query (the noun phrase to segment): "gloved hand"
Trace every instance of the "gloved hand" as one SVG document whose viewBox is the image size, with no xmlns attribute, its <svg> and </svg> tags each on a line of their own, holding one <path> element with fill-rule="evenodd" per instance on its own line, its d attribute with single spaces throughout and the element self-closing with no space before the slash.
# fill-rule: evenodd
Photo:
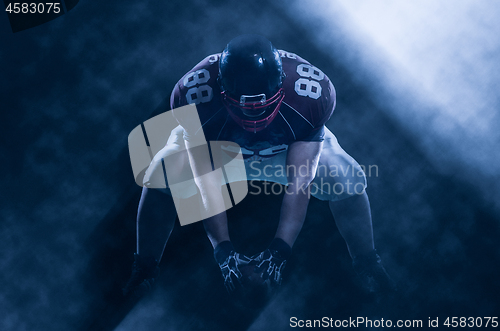
<svg viewBox="0 0 500 331">
<path fill-rule="evenodd" d="M 220 268 L 224 279 L 224 284 L 228 292 L 231 293 L 235 292 L 237 288 L 242 287 L 243 277 L 238 267 L 242 265 L 248 265 L 251 259 L 242 254 L 237 253 L 234 248 L 230 241 L 225 241 L 218 244 L 214 251 L 214 257 Z"/>
<path fill-rule="evenodd" d="M 281 285 L 283 272 L 287 260 L 291 254 L 291 247 L 280 238 L 274 238 L 268 249 L 265 250 L 259 254 L 251 257 L 251 261 L 257 261 L 255 272 L 260 273 L 262 278 L 271 288 L 275 289 Z"/>
</svg>

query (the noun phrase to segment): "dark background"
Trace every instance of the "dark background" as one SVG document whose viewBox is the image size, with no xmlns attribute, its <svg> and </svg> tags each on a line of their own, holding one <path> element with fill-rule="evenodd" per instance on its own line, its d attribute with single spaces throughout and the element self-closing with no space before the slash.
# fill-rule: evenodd
<svg viewBox="0 0 500 331">
<path fill-rule="evenodd" d="M 436 30 L 434 49 L 414 46 L 422 53 L 401 59 L 386 52 L 406 47 L 404 43 L 386 44 L 369 30 L 353 30 L 359 22 L 349 20 L 341 0 L 323 9 L 333 11 L 330 19 L 318 16 L 318 1 L 239 2 L 194 0 L 159 3 L 151 1 L 81 1 L 72 11 L 46 24 L 13 34 L 6 15 L 0 15 L 1 168 L 0 297 L 0 330 L 289 330 L 289 318 L 312 319 L 328 316 L 336 319 L 363 316 L 375 319 L 423 319 L 452 316 L 494 316 L 499 314 L 499 253 L 496 243 L 499 236 L 498 95 L 498 46 L 494 39 L 499 27 L 490 20 L 499 9 L 492 5 L 485 17 L 469 11 L 465 0 L 445 17 L 475 29 L 475 34 L 454 25 L 451 34 Z M 119 292 L 129 275 L 134 251 L 135 213 L 141 190 L 134 182 L 128 156 L 127 137 L 131 130 L 150 116 L 168 109 L 165 102 L 177 80 L 206 55 L 220 52 L 232 37 L 249 32 L 264 34 L 279 48 L 299 54 L 328 74 L 337 89 L 337 109 L 328 124 L 345 150 L 363 165 L 377 165 L 379 172 L 368 179 L 377 247 L 389 271 L 401 288 L 398 298 L 378 304 L 355 286 L 348 253 L 325 203 L 311 199 L 305 226 L 295 245 L 281 292 L 260 310 L 230 304 L 201 223 L 182 227 L 177 224 L 161 265 L 162 274 L 153 293 L 138 302 L 124 301 Z M 273 234 L 279 212 L 281 197 L 250 196 L 228 213 L 236 247 L 247 253 L 264 245 Z M 416 12 L 412 22 L 425 34 L 434 21 L 420 21 Z M 403 21 L 394 20 L 389 29 L 404 30 Z M 430 54 L 441 57 L 424 63 Z M 416 32 L 404 38 L 419 40 Z M 302 9 L 310 3 L 311 13 Z M 461 14 L 471 20 L 460 21 Z"/>
</svg>

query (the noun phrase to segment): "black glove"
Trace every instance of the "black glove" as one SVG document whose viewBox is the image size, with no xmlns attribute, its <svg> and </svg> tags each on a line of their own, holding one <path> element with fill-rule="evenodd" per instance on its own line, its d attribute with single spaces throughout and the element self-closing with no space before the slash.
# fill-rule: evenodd
<svg viewBox="0 0 500 331">
<path fill-rule="evenodd" d="M 214 257 L 220 268 L 224 279 L 224 284 L 229 293 L 233 293 L 236 289 L 242 285 L 243 277 L 238 267 L 238 266 L 243 265 L 249 264 L 250 260 L 249 258 L 242 254 L 235 252 L 234 248 L 230 241 L 224 241 L 217 245 L 214 251 Z"/>
<path fill-rule="evenodd" d="M 280 238 L 274 238 L 269 247 L 269 248 L 259 254 L 252 257 L 251 261 L 258 261 L 254 271 L 261 274 L 262 279 L 269 284 L 271 288 L 278 288 L 281 284 L 283 271 L 287 260 L 291 254 L 291 247 Z"/>
</svg>

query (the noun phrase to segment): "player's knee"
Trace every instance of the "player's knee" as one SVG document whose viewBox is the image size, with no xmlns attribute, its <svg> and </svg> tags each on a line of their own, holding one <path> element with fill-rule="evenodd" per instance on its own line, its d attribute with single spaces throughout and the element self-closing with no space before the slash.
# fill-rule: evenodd
<svg viewBox="0 0 500 331">
<path fill-rule="evenodd" d="M 359 165 L 357 165 L 358 169 L 356 172 L 356 175 L 351 178 L 352 182 L 352 189 L 349 193 L 348 192 L 349 196 L 357 195 L 361 195 L 365 192 L 367 185 L 366 175 L 365 174 Z"/>
<path fill-rule="evenodd" d="M 184 149 L 183 151 L 175 152 L 168 155 L 163 156 L 161 160 L 165 169 L 166 176 L 172 180 L 176 179 L 176 181 L 183 181 L 187 180 L 192 179 L 192 173 L 187 152 Z"/>
<path fill-rule="evenodd" d="M 321 200 L 325 200 L 336 201 L 345 199 L 352 196 L 364 194 L 367 185 L 365 174 L 360 166 L 357 164 L 351 164 L 349 168 L 347 167 L 342 171 L 332 171 L 321 173 L 320 169 L 318 169 L 317 175 L 311 186 L 311 195 L 312 195 Z"/>
<path fill-rule="evenodd" d="M 287 191 L 289 193 L 296 193 L 305 192 L 309 187 L 309 189 L 313 186 L 309 186 L 312 184 L 313 178 L 305 177 L 295 177 L 293 178 L 288 178 Z"/>
<path fill-rule="evenodd" d="M 187 154 L 185 151 L 179 152 L 173 149 L 171 150 L 162 150 L 154 157 L 144 176 L 143 185 L 149 188 L 158 188 L 162 189 L 167 188 L 171 185 L 180 182 L 192 179 L 192 175 Z"/>
</svg>

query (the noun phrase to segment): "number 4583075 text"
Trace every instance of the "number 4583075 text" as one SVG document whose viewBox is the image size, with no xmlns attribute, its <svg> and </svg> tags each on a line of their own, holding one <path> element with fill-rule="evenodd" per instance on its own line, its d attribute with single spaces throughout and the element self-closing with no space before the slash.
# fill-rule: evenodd
<svg viewBox="0 0 500 331">
<path fill-rule="evenodd" d="M 15 14 L 21 13 L 26 14 L 30 13 L 33 14 L 37 13 L 39 14 L 50 13 L 54 13 L 56 14 L 61 12 L 61 5 L 58 1 L 57 3 L 9 3 L 6 9 L 7 12 Z"/>
</svg>

